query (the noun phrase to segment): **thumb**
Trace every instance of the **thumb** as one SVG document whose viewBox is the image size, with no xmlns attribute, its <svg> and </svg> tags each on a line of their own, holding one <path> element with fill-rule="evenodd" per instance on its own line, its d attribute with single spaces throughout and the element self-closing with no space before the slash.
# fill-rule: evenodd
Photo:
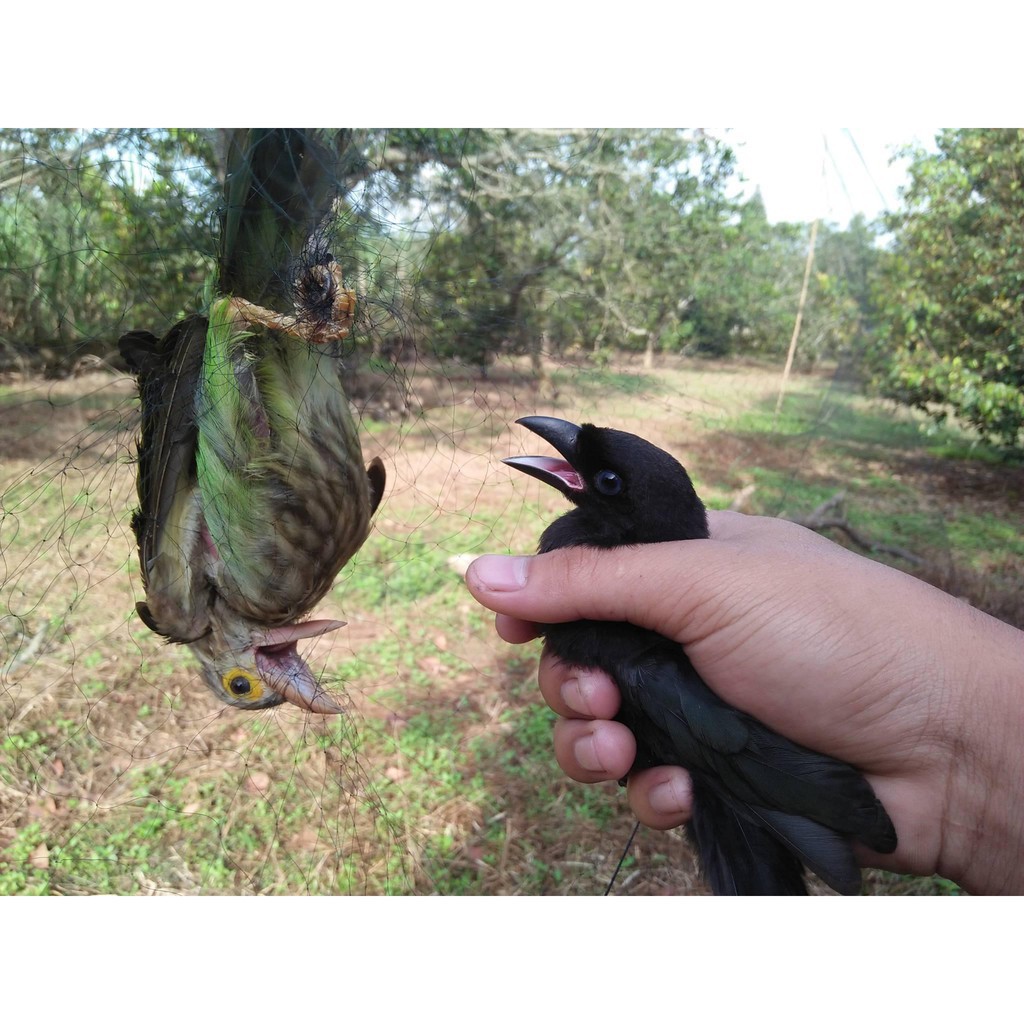
<svg viewBox="0 0 1024 1024">
<path fill-rule="evenodd" d="M 465 581 L 474 598 L 482 605 L 498 613 L 529 622 L 552 623 L 588 619 L 607 621 L 625 621 L 681 640 L 682 623 L 710 594 L 698 584 L 701 578 L 713 579 L 708 562 L 709 547 L 718 547 L 711 540 L 700 540 L 607 549 L 566 548 L 535 556 L 484 555 L 470 564 Z M 686 580 L 680 580 L 680 569 L 687 568 Z"/>
</svg>

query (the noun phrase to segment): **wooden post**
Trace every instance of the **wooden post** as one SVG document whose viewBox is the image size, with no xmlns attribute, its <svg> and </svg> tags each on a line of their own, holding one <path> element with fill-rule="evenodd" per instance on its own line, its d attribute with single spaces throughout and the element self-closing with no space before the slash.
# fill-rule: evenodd
<svg viewBox="0 0 1024 1024">
<path fill-rule="evenodd" d="M 812 265 L 819 222 L 817 218 L 812 225 L 807 258 L 794 329 L 791 339 L 774 414 L 772 427 L 773 431 L 776 425 L 794 358 L 797 341 L 800 332 Z"/>
</svg>

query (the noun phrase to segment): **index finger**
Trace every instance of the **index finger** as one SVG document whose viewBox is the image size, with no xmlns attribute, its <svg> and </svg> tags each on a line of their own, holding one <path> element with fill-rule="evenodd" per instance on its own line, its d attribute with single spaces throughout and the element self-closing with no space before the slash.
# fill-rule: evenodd
<svg viewBox="0 0 1024 1024">
<path fill-rule="evenodd" d="M 499 636 L 509 644 L 519 644 L 526 643 L 536 638 L 540 635 L 537 624 L 501 613 L 497 613 L 495 617 L 495 628 Z"/>
</svg>

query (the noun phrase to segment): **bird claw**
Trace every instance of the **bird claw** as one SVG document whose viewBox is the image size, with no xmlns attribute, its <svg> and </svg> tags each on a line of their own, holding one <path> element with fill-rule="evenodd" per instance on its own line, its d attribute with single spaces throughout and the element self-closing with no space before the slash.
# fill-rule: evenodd
<svg viewBox="0 0 1024 1024">
<path fill-rule="evenodd" d="M 250 326 L 284 332 L 311 345 L 324 344 L 347 337 L 353 320 L 356 303 L 356 291 L 343 287 L 342 267 L 334 261 L 328 264 L 319 264 L 305 270 L 296 283 L 295 316 L 279 314 L 239 297 L 232 297 L 230 301 L 233 316 Z"/>
<path fill-rule="evenodd" d="M 316 264 L 303 270 L 295 284 L 295 306 L 296 320 L 308 329 L 304 339 L 312 345 L 347 337 L 353 319 L 356 303 L 355 291 L 344 288 L 342 268 L 336 261 Z"/>
</svg>

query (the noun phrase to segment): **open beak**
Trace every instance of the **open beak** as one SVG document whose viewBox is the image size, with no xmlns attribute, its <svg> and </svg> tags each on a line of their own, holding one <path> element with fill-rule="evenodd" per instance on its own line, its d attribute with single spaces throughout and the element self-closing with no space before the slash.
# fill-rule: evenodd
<svg viewBox="0 0 1024 1024">
<path fill-rule="evenodd" d="M 506 458 L 502 461 L 508 465 L 553 486 L 570 500 L 584 490 L 585 484 L 573 464 L 577 454 L 577 446 L 580 427 L 570 422 L 551 417 L 532 416 L 518 419 L 516 423 L 526 427 L 551 445 L 564 458 L 560 459 L 547 456 L 526 456 Z"/>
<path fill-rule="evenodd" d="M 341 627 L 345 623 L 335 620 L 312 620 L 290 626 L 269 629 L 254 636 L 256 666 L 264 683 L 287 701 L 307 711 L 320 714 L 339 714 L 345 710 L 327 694 L 297 650 L 297 640 L 318 636 Z"/>
</svg>

